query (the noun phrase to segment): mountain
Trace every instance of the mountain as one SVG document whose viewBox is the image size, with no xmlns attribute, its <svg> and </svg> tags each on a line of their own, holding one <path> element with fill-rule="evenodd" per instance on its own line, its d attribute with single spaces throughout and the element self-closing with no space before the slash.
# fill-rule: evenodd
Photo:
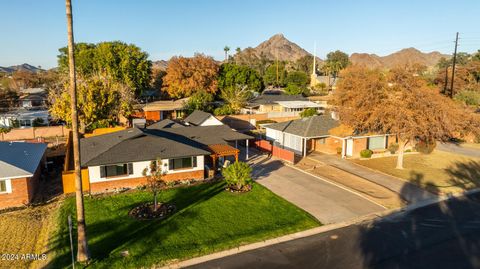
<svg viewBox="0 0 480 269">
<path fill-rule="evenodd" d="M 44 71 L 44 70 L 38 67 L 36 67 L 26 63 L 25 63 L 21 65 L 20 65 L 5 67 L 1 67 L 0 65 L 0 72 L 8 73 L 12 73 L 16 71 L 24 71 L 36 73 L 37 72 Z"/>
<path fill-rule="evenodd" d="M 267 40 L 259 44 L 257 47 L 253 48 L 250 47 L 243 50 L 239 53 L 234 56 L 237 58 L 250 58 L 254 57 L 260 59 L 262 56 L 269 60 L 276 60 L 276 59 L 284 61 L 296 61 L 303 57 L 311 54 L 293 42 L 290 41 L 281 34 L 276 34 Z"/>
<path fill-rule="evenodd" d="M 164 60 L 159 60 L 157 61 L 153 61 L 152 63 L 152 67 L 153 69 L 157 69 L 165 71 L 166 70 L 168 65 L 168 61 Z"/>
<path fill-rule="evenodd" d="M 350 60 L 353 64 L 357 64 L 364 65 L 370 68 L 392 68 L 396 66 L 402 66 L 414 64 L 419 64 L 431 67 L 437 64 L 441 57 L 450 58 L 450 55 L 446 55 L 436 52 L 424 53 L 414 48 L 407 48 L 382 57 L 375 54 L 361 53 L 354 53 L 350 56 Z"/>
</svg>

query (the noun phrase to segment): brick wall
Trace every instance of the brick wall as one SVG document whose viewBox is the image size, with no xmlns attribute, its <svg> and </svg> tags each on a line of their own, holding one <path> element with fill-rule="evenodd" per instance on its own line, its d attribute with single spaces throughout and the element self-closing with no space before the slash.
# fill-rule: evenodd
<svg viewBox="0 0 480 269">
<path fill-rule="evenodd" d="M 361 151 L 367 148 L 367 138 L 355 138 L 353 141 L 353 152 L 352 157 L 356 157 L 360 156 L 360 151 Z"/>
<path fill-rule="evenodd" d="M 148 120 L 155 121 L 159 121 L 161 118 L 160 111 L 145 111 L 145 119 Z"/>
<path fill-rule="evenodd" d="M 93 193 L 106 192 L 121 188 L 133 188 L 147 184 L 147 180 L 144 176 L 139 178 L 135 178 L 116 180 L 110 180 L 103 182 L 90 183 L 90 191 Z M 168 174 L 164 176 L 164 180 L 169 181 L 177 181 L 194 179 L 197 180 L 204 180 L 204 170 L 199 171 L 185 172 L 174 173 Z"/>
<path fill-rule="evenodd" d="M 28 183 L 28 178 L 20 178 L 11 180 L 12 188 L 12 193 L 8 193 L 0 194 L 0 209 L 11 207 L 16 207 L 28 204 L 30 201 Z"/>
<path fill-rule="evenodd" d="M 313 150 L 329 154 L 337 154 L 337 148 L 342 147 L 342 140 L 337 138 L 329 137 L 328 137 L 324 139 L 325 143 L 321 143 L 321 139 L 311 139 L 314 141 L 313 144 Z"/>
</svg>

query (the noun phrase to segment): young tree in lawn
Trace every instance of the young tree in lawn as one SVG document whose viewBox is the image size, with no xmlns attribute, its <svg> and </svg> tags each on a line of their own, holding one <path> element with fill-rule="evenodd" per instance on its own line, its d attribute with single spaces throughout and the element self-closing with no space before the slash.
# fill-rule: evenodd
<svg viewBox="0 0 480 269">
<path fill-rule="evenodd" d="M 162 169 L 161 162 L 160 158 L 159 160 L 155 161 L 151 161 L 151 162 L 148 168 L 145 168 L 142 172 L 143 176 L 146 177 L 147 181 L 147 188 L 153 193 L 154 199 L 154 211 L 157 211 L 158 207 L 158 201 L 157 197 L 159 193 L 166 185 L 166 183 L 163 177 L 165 173 Z"/>
<path fill-rule="evenodd" d="M 403 153 L 407 144 L 419 140 L 433 144 L 436 140 L 445 141 L 459 133 L 478 133 L 480 129 L 480 121 L 478 116 L 465 110 L 452 100 L 441 95 L 437 89 L 429 87 L 422 78 L 403 69 L 395 69 L 383 74 L 380 70 L 370 70 L 355 66 L 346 69 L 342 74 L 342 79 L 339 83 L 335 96 L 335 102 L 342 122 L 351 127 L 358 133 L 382 133 L 396 135 L 399 140 L 399 152 L 396 168 L 403 169 Z"/>
<path fill-rule="evenodd" d="M 166 72 L 167 72 L 163 79 L 164 87 L 171 97 L 178 98 L 188 97 L 199 91 L 203 91 L 214 94 L 217 90 L 217 79 L 219 67 L 212 57 L 209 57 L 202 54 L 196 54 L 193 58 L 180 57 L 172 57 L 169 62 Z"/>
</svg>

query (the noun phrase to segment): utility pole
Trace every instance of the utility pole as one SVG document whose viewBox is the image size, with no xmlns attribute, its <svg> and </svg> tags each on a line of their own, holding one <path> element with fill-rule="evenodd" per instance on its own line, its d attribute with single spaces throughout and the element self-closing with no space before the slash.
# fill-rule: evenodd
<svg viewBox="0 0 480 269">
<path fill-rule="evenodd" d="M 450 91 L 450 97 L 453 98 L 454 94 L 454 79 L 455 73 L 456 57 L 457 53 L 458 39 L 459 34 L 457 31 L 456 35 L 455 46 L 453 59 L 452 72 L 451 86 Z"/>
<path fill-rule="evenodd" d="M 81 172 L 80 161 L 79 133 L 78 126 L 77 98 L 75 66 L 74 43 L 72 9 L 71 0 L 66 0 L 66 12 L 67 22 L 68 44 L 69 72 L 70 81 L 69 81 L 71 100 L 72 135 L 74 162 L 75 179 L 76 199 L 77 229 L 78 240 L 77 241 L 77 261 L 82 262 L 87 262 L 90 258 L 88 247 L 86 228 L 83 196 Z"/>
</svg>

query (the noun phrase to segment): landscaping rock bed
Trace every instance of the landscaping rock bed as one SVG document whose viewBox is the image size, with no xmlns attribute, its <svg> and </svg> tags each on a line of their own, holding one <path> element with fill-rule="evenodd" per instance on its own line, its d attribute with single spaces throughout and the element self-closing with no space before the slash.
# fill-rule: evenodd
<svg viewBox="0 0 480 269">
<path fill-rule="evenodd" d="M 228 186 L 224 189 L 227 191 L 233 193 L 244 193 L 249 192 L 252 188 L 252 184 L 244 186 L 241 188 L 236 187 L 238 186 Z"/>
<path fill-rule="evenodd" d="M 155 212 L 153 202 L 149 202 L 151 203 L 148 203 L 137 206 L 131 210 L 128 214 L 132 217 L 139 220 L 163 219 L 173 214 L 176 210 L 176 206 L 172 204 L 165 203 L 163 204 L 159 204 L 157 209 Z"/>
</svg>

